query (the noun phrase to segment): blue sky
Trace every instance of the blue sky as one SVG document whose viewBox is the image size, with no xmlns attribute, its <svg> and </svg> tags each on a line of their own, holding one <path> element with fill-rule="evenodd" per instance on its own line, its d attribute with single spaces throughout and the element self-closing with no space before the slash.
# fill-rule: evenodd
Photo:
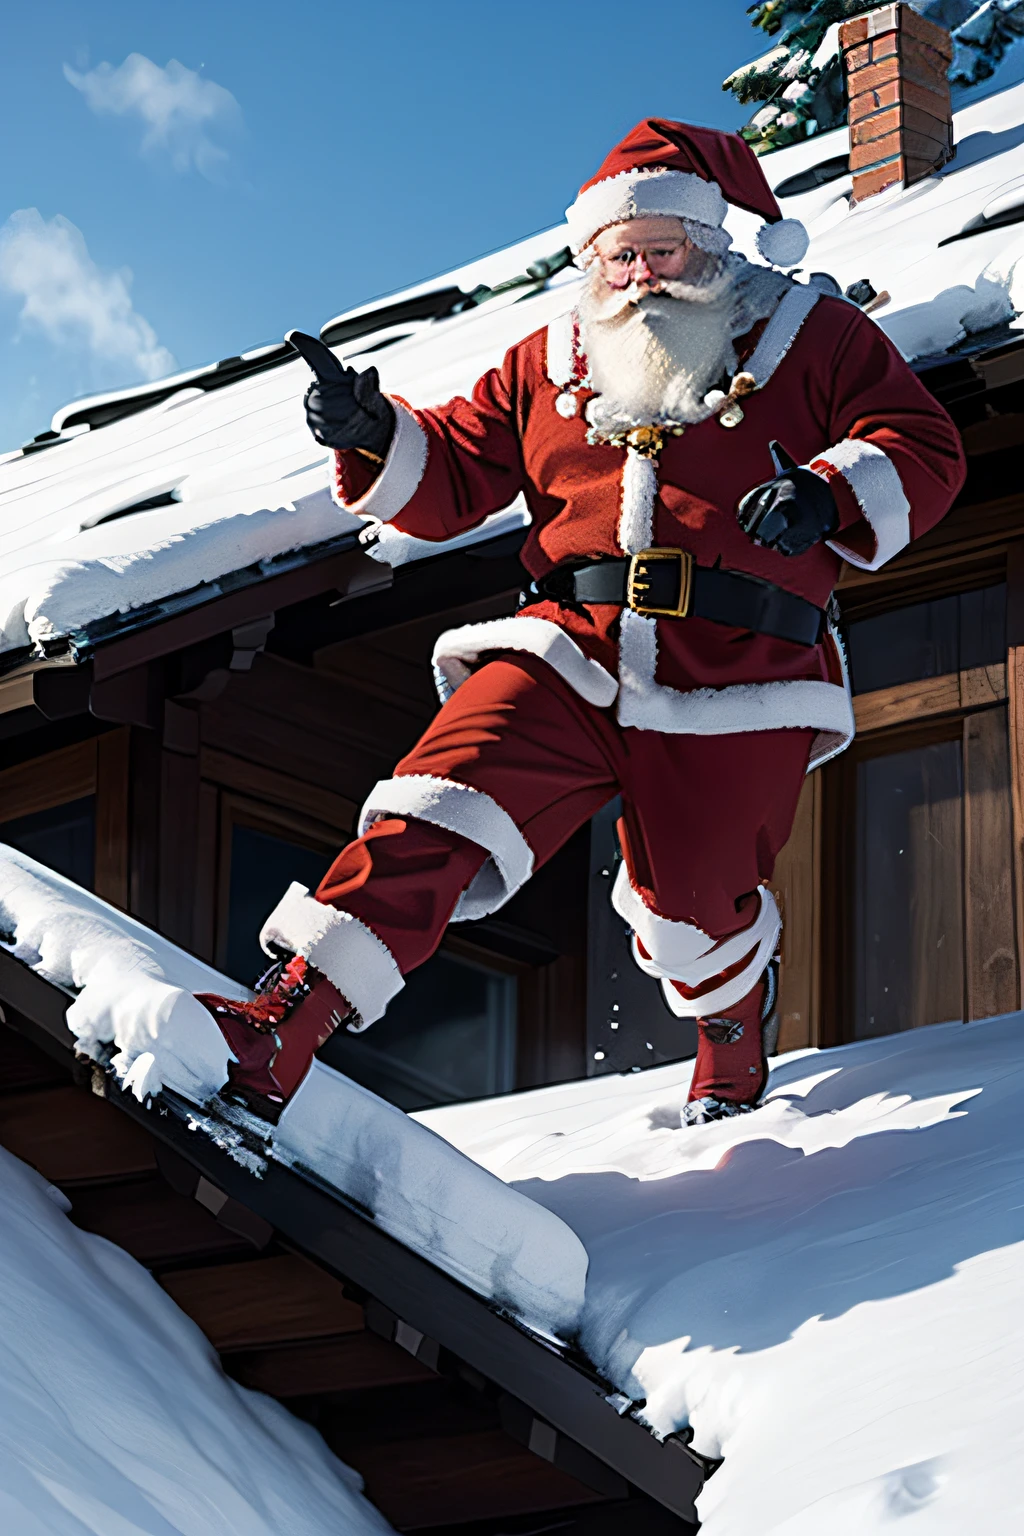
<svg viewBox="0 0 1024 1536">
<path fill-rule="evenodd" d="M 0 58 L 0 137 L 7 148 L 0 169 L 0 448 L 10 448 L 47 427 L 54 408 L 77 396 L 237 353 L 299 327 L 313 331 L 344 308 L 432 275 L 558 221 L 580 182 L 592 173 L 610 146 L 642 116 L 661 114 L 734 129 L 746 115 L 719 83 L 739 63 L 763 50 L 763 35 L 750 29 L 745 0 L 682 0 L 654 8 L 607 0 L 529 8 L 455 0 L 273 3 L 199 0 L 40 0 L 9 11 Z"/>
</svg>

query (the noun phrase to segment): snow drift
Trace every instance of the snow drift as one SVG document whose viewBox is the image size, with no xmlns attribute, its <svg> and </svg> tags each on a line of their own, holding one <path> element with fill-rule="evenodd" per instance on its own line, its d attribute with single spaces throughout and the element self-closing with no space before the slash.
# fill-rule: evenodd
<svg viewBox="0 0 1024 1536">
<path fill-rule="evenodd" d="M 317 1433 L 267 1397 L 240 1387 L 223 1375 L 213 1348 L 145 1270 L 119 1248 L 70 1224 L 65 1196 L 12 1156 L 0 1149 L 0 1401 L 0 1529 L 12 1536 L 252 1536 L 371 1536 L 392 1529 L 361 1495 L 361 1479 L 333 1457 Z"/>
<path fill-rule="evenodd" d="M 500 1101 L 423 1111 L 417 1117 L 565 1220 L 583 1239 L 591 1259 L 581 1337 L 589 1355 L 632 1399 L 647 1399 L 643 1415 L 660 1435 L 690 1423 L 696 1451 L 725 1461 L 697 1501 L 706 1536 L 867 1536 L 910 1514 L 919 1536 L 959 1536 L 975 1527 L 997 1536 L 1020 1528 L 1019 1468 L 1024 1447 L 1024 1345 L 1019 1322 L 1024 1283 L 1024 1014 L 967 1025 L 947 1024 L 826 1051 L 793 1053 L 774 1062 L 767 1102 L 754 1116 L 681 1131 L 677 1114 L 689 1083 L 689 1064 L 541 1090 Z"/>
<path fill-rule="evenodd" d="M 313 1071 L 270 1139 L 267 1155 L 310 1170 L 369 1207 L 385 1229 L 470 1286 L 546 1331 L 574 1329 L 589 1356 L 660 1437 L 691 1425 L 696 1451 L 725 1461 L 698 1501 L 707 1536 L 867 1536 L 912 1513 L 920 1536 L 958 1536 L 978 1524 L 996 1536 L 1019 1525 L 1018 1467 L 1024 1448 L 1024 1345 L 1018 1321 L 1024 1285 L 1024 1014 L 967 1025 L 941 1025 L 826 1051 L 797 1052 L 774 1062 L 766 1104 L 753 1115 L 705 1127 L 679 1127 L 692 1066 L 683 1063 L 405 1115 L 324 1066 Z M 60 983 L 83 986 L 76 1004 L 94 1042 L 116 1035 L 127 1080 L 154 1085 L 165 1065 L 182 1081 L 202 1082 L 210 1067 L 202 1040 L 178 1031 L 171 1011 L 150 1010 L 142 1029 L 128 1015 L 146 996 L 138 975 L 168 991 L 224 980 L 76 887 L 11 851 L 0 848 L 0 917 L 22 959 Z M 114 968 L 92 982 L 86 956 L 106 952 Z M 117 966 L 127 966 L 122 1004 L 115 1006 Z"/>
<path fill-rule="evenodd" d="M 588 1259 L 580 1239 L 559 1218 L 503 1184 L 428 1129 L 327 1066 L 318 1062 L 289 1104 L 268 1144 L 268 1153 L 310 1171 L 366 1208 L 383 1228 L 471 1288 L 535 1326 L 567 1337 L 574 1332 L 582 1309 Z M 245 996 L 242 988 L 78 886 L 13 849 L 0 844 L 0 930 L 13 954 L 55 984 L 78 992 L 66 1015 L 81 1051 L 97 1059 L 116 1047 L 111 1066 L 140 1101 L 168 1087 L 198 1106 L 208 1103 L 227 1079 L 229 1051 L 212 1017 L 192 996 L 193 990 Z M 258 1173 L 259 1161 L 246 1152 L 245 1165 Z"/>
</svg>

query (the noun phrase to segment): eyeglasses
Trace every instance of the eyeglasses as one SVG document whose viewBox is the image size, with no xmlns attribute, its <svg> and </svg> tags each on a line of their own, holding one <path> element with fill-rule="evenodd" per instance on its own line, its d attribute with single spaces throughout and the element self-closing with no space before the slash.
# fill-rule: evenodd
<svg viewBox="0 0 1024 1536">
<path fill-rule="evenodd" d="M 680 281 L 697 285 L 719 271 L 721 258 L 685 240 L 652 243 L 647 246 L 627 247 L 620 251 L 606 254 L 597 253 L 605 281 L 613 288 L 622 289 L 633 283 L 648 283 L 654 280 Z"/>
</svg>

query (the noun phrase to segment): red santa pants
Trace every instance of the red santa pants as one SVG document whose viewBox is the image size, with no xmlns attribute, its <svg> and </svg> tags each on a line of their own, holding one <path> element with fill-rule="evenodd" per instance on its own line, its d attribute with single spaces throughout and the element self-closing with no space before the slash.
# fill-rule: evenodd
<svg viewBox="0 0 1024 1536">
<path fill-rule="evenodd" d="M 519 652 L 490 661 L 471 676 L 442 708 L 417 744 L 366 802 L 363 833 L 339 854 L 315 894 L 377 937 L 403 976 L 433 954 L 451 918 L 482 916 L 496 909 L 610 798 L 621 792 L 624 810 L 620 830 L 625 861 L 613 894 L 614 905 L 635 933 L 634 952 L 640 966 L 663 981 L 668 1001 L 679 1016 L 706 1016 L 748 996 L 776 947 L 779 927 L 775 903 L 762 888 L 790 831 L 814 733 L 795 729 L 715 736 L 671 735 L 620 727 L 612 711 L 583 701 L 543 660 Z M 359 1010 L 367 1023 L 384 1012 L 388 996 L 375 1000 L 371 964 L 360 982 Z M 330 979 L 349 997 L 353 992 L 341 972 Z"/>
</svg>

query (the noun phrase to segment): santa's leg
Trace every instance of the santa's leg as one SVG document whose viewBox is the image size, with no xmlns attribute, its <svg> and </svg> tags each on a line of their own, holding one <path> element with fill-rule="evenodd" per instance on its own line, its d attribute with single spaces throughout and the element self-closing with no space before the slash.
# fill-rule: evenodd
<svg viewBox="0 0 1024 1536">
<path fill-rule="evenodd" d="M 260 939 L 267 951 L 285 958 L 250 1004 L 204 995 L 236 1058 L 230 1072 L 232 1090 L 266 1114 L 275 1115 L 307 1072 L 317 1048 L 339 1024 L 358 1031 L 381 1018 L 407 973 L 432 956 L 450 920 L 480 917 L 496 910 L 618 790 L 622 735 L 611 714 L 582 701 L 545 662 L 526 654 L 498 658 L 481 668 L 446 703 L 391 779 L 377 785 L 363 810 L 361 835 L 338 855 L 314 896 L 294 884 L 265 923 Z"/>
<path fill-rule="evenodd" d="M 613 894 L 614 905 L 634 931 L 634 957 L 643 970 L 660 980 L 667 1004 L 676 1015 L 697 1021 L 698 1049 L 686 1119 L 693 1121 L 737 1113 L 756 1104 L 767 1083 L 766 1049 L 774 1026 L 777 951 L 781 928 L 777 906 L 767 887 L 777 854 L 789 836 L 814 734 L 809 730 L 780 730 L 712 737 L 639 735 L 632 751 L 620 832 L 624 858 Z"/>
</svg>

